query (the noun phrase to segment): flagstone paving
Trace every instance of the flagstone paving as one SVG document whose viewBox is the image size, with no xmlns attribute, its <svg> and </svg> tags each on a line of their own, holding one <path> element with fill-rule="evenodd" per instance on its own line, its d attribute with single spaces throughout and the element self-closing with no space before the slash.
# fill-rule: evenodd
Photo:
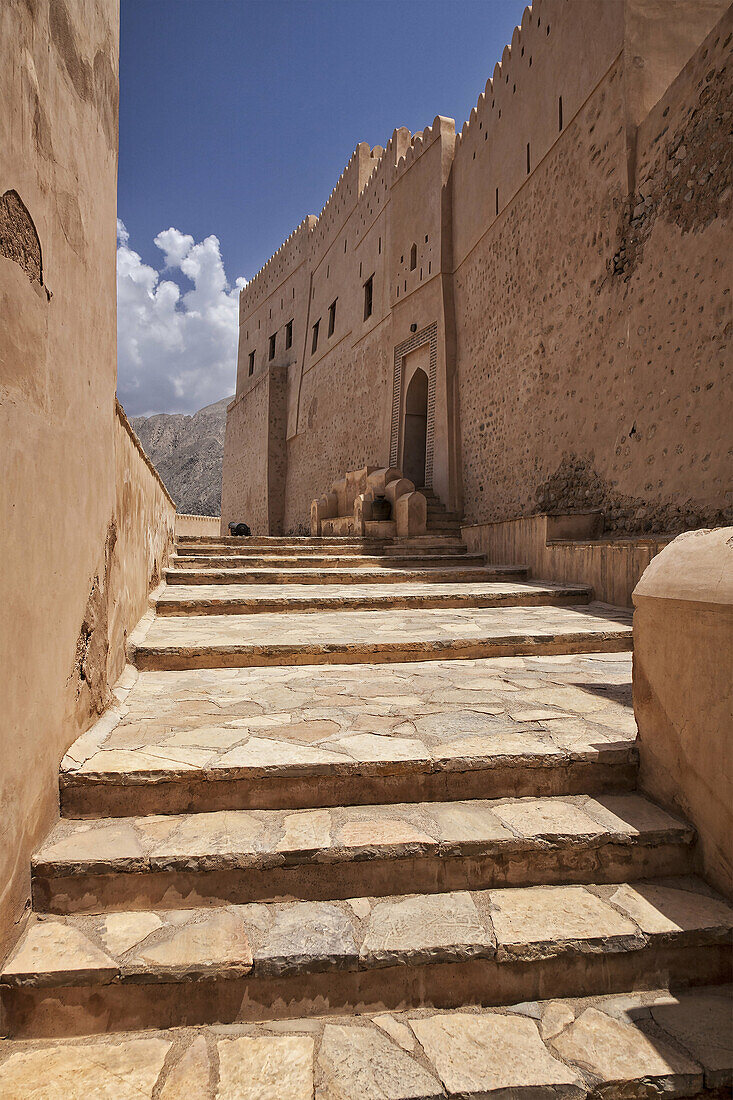
<svg viewBox="0 0 733 1100">
<path fill-rule="evenodd" d="M 188 539 L 128 644 L 129 660 L 106 712 L 70 749 L 60 768 L 61 819 L 33 857 L 33 911 L 0 975 L 3 1026 L 11 1037 L 0 1044 L 0 1098 L 147 1097 L 151 1100 L 413 1100 L 435 1098 L 720 1096 L 733 1080 L 728 987 L 733 921 L 731 907 L 695 876 L 695 830 L 636 791 L 638 760 L 631 692 L 631 612 L 591 602 L 587 587 L 528 580 L 521 566 L 489 566 L 457 541 L 432 537 L 403 544 L 305 540 Z"/>
<path fill-rule="evenodd" d="M 121 753 L 118 770 L 125 773 L 153 749 L 152 758 L 141 763 L 150 769 L 179 766 L 188 769 L 210 765 L 253 740 L 289 750 L 327 743 L 329 752 L 346 759 L 366 759 L 355 737 L 371 737 L 370 747 L 387 757 L 396 754 L 388 747 L 406 739 L 417 756 L 430 756 L 437 745 L 452 745 L 455 739 L 491 738 L 487 751 L 500 750 L 502 742 L 518 734 L 528 734 L 557 750 L 582 745 L 633 744 L 637 733 L 631 702 L 631 653 L 608 653 L 379 665 L 319 667 L 288 666 L 245 669 L 204 669 L 139 672 L 130 665 L 117 691 L 117 705 L 87 734 L 76 741 L 62 763 L 63 774 L 115 769 L 114 753 Z"/>
<path fill-rule="evenodd" d="M 631 654 L 612 653 L 346 666 L 295 666 L 150 672 L 128 667 L 116 691 L 116 703 L 94 727 L 71 747 L 61 766 L 62 800 L 71 813 L 131 812 L 126 787 L 138 786 L 136 797 L 149 799 L 143 812 L 187 810 L 195 803 L 200 810 L 248 805 L 340 805 L 346 796 L 343 786 L 329 785 L 337 774 L 349 783 L 348 799 L 357 802 L 508 793 L 556 793 L 568 786 L 571 764 L 603 769 L 591 790 L 613 787 L 612 769 L 627 783 L 636 759 L 636 730 L 631 703 Z M 319 785 L 276 792 L 276 783 L 295 777 L 321 777 Z M 578 790 L 588 790 L 593 778 L 587 771 Z M 225 789 L 226 781 L 238 782 L 237 789 Z M 476 773 L 471 789 L 469 772 Z"/>
<path fill-rule="evenodd" d="M 252 584 L 244 588 L 240 585 L 214 584 L 194 586 L 169 584 L 156 599 L 155 605 L 158 615 L 221 614 L 332 609 L 439 608 L 510 606 L 551 604 L 562 598 L 565 604 L 588 603 L 592 589 L 582 585 L 540 584 L 530 582 L 436 583 L 424 582 L 396 583 L 382 589 L 370 584 Z"/>
<path fill-rule="evenodd" d="M 300 612 L 259 614 L 255 616 L 228 615 L 181 617 L 165 616 L 155 619 L 135 646 L 133 659 L 139 668 L 189 668 L 348 661 L 366 663 L 383 660 L 415 660 L 445 657 L 472 657 L 526 653 L 624 650 L 631 648 L 631 614 L 599 603 L 582 607 L 560 606 L 401 610 L 397 615 L 392 611 L 323 611 L 316 615 Z"/>
<path fill-rule="evenodd" d="M 428 1009 L 290 1020 L 49 1041 L 10 1041 L 0 1044 L 0 1100 L 179 1100 L 413 1100 L 518 1096 L 563 1097 L 700 1096 L 704 1089 L 723 1089 L 733 1084 L 733 1047 L 729 1025 L 733 1006 L 728 987 L 712 987 L 673 995 L 664 989 L 598 998 L 538 1001 L 496 1009 L 469 1009 L 447 1012 Z"/>
</svg>

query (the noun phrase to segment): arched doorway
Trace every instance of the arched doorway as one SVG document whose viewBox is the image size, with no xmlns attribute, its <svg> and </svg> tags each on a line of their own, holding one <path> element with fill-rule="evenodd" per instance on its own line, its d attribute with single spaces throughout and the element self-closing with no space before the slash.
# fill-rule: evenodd
<svg viewBox="0 0 733 1100">
<path fill-rule="evenodd" d="M 428 376 L 420 367 L 414 373 L 408 387 L 405 399 L 404 435 L 402 472 L 418 489 L 425 486 L 426 449 L 428 394 Z"/>
</svg>

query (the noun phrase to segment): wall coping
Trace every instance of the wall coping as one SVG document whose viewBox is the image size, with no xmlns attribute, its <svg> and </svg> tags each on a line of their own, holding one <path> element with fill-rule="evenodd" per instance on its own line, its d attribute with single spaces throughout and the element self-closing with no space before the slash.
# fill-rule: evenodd
<svg viewBox="0 0 733 1100">
<path fill-rule="evenodd" d="M 165 485 L 160 475 L 145 451 L 142 444 L 137 436 L 128 419 L 124 409 L 116 395 L 115 397 L 115 407 L 116 413 L 121 423 L 127 432 L 143 460 L 162 490 L 165 496 L 175 510 L 176 505 Z"/>
<path fill-rule="evenodd" d="M 607 536 L 600 534 L 596 536 L 583 535 L 576 538 L 568 537 L 546 537 L 546 547 L 561 547 L 565 546 L 580 547 L 655 547 L 668 545 L 675 537 L 674 535 L 642 536 L 625 535 L 615 536 Z M 591 519 L 602 514 L 597 511 L 552 514 L 546 513 L 536 513 L 526 516 L 518 516 L 503 520 L 485 521 L 469 524 L 460 523 L 461 529 L 466 531 L 490 527 L 498 527 L 509 524 L 536 521 L 555 521 L 569 519 Z"/>
<path fill-rule="evenodd" d="M 676 537 L 652 560 L 631 595 L 635 605 L 641 600 L 654 599 L 728 607 L 733 612 L 733 526 L 689 531 Z"/>
</svg>

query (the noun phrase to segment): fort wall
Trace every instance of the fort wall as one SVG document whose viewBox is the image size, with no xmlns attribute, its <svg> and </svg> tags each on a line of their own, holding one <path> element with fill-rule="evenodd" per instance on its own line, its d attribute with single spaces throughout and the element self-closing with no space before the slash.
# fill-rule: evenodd
<svg viewBox="0 0 733 1100">
<path fill-rule="evenodd" d="M 39 1 L 7 0 L 0 7 L 0 429 L 3 469 L 0 479 L 0 662 L 3 680 L 0 737 L 0 960 L 16 935 L 30 903 L 29 859 L 58 814 L 58 767 L 64 752 L 108 704 L 111 686 L 125 663 L 125 638 L 146 607 L 149 588 L 160 580 L 172 540 L 174 507 L 116 403 L 116 200 L 118 63 L 118 7 L 114 0 Z"/>
<path fill-rule="evenodd" d="M 538 513 L 602 509 L 608 534 L 669 534 L 699 523 L 719 524 L 727 513 L 721 393 L 730 328 L 730 264 L 725 239 L 729 232 L 731 167 L 723 151 L 731 52 L 723 1 L 538 0 L 525 14 L 459 136 L 450 120 L 438 118 L 419 135 L 397 129 L 384 149 L 358 145 L 321 216 L 308 219 L 241 294 L 240 364 L 254 352 L 255 371 L 266 369 L 275 333 L 275 362 L 287 368 L 287 434 L 282 514 L 284 531 L 306 530 L 309 502 L 349 469 L 403 461 L 407 388 L 416 369 L 430 374 L 425 482 L 469 523 L 496 522 Z M 235 455 L 244 425 L 258 426 L 247 445 L 253 452 L 268 452 L 270 431 L 238 382 L 238 400 L 229 415 L 223 479 L 229 519 L 250 519 L 248 477 Z M 293 345 L 282 352 L 281 302 L 293 318 Z M 364 317 L 364 281 L 373 277 L 372 316 Z M 677 167 L 689 144 L 694 173 Z M 329 310 L 335 301 L 335 330 L 327 333 Z"/>
<path fill-rule="evenodd" d="M 456 271 L 465 504 L 467 522 L 507 519 L 534 511 L 602 508 L 608 532 L 673 532 L 684 526 L 713 525 L 724 520 L 725 416 L 720 397 L 730 336 L 730 279 L 724 275 L 728 254 L 724 241 L 730 230 L 730 196 L 717 204 L 732 176 L 722 151 L 724 124 L 719 102 L 730 79 L 730 44 L 725 45 L 727 21 L 695 55 L 636 134 L 636 192 L 627 196 L 624 156 L 624 67 L 619 57 L 503 216 Z M 671 175 L 686 122 L 692 116 L 715 171 L 716 183 L 697 186 L 697 205 L 708 204 L 698 217 Z M 483 323 L 482 302 L 492 301 L 492 326 Z"/>
</svg>

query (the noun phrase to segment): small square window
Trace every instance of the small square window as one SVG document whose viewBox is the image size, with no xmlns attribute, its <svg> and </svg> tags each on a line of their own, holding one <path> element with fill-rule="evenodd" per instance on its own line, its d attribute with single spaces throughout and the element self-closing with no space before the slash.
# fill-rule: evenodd
<svg viewBox="0 0 733 1100">
<path fill-rule="evenodd" d="M 292 348 L 293 336 L 293 320 L 290 320 L 287 324 L 285 330 L 285 346 L 286 350 Z"/>
<path fill-rule="evenodd" d="M 364 320 L 368 319 L 372 314 L 373 310 L 373 275 L 371 275 L 364 284 Z"/>
<path fill-rule="evenodd" d="M 332 336 L 334 332 L 335 326 L 336 311 L 337 299 L 332 302 L 329 308 L 328 319 L 328 337 Z"/>
<path fill-rule="evenodd" d="M 319 329 L 320 323 L 320 319 L 313 324 L 312 330 L 312 340 L 311 353 L 315 354 L 318 344 Z"/>
<path fill-rule="evenodd" d="M 250 377 L 253 374 L 255 365 L 255 351 L 251 351 L 249 354 L 249 360 L 248 373 Z"/>
<path fill-rule="evenodd" d="M 269 341 L 269 359 L 270 361 L 274 359 L 276 352 L 276 333 L 270 336 Z"/>
</svg>

